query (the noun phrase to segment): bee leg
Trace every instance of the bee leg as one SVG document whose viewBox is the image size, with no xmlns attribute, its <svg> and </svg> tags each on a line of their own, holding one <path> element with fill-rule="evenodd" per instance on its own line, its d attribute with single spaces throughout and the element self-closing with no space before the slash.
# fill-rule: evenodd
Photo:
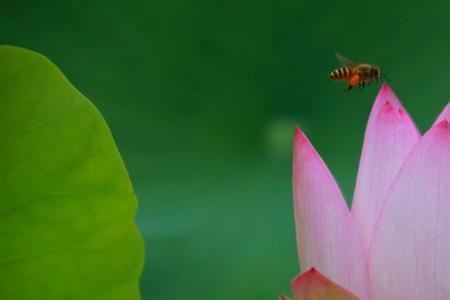
<svg viewBox="0 0 450 300">
<path fill-rule="evenodd" d="M 348 87 L 346 91 L 350 91 L 352 88 L 358 84 L 360 80 L 360 76 L 358 75 L 354 75 L 348 82 Z"/>
</svg>

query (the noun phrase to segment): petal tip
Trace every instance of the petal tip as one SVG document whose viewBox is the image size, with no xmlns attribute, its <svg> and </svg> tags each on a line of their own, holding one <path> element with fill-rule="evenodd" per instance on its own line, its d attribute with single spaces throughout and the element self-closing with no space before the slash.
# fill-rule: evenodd
<svg viewBox="0 0 450 300">
<path fill-rule="evenodd" d="M 437 122 L 436 127 L 441 128 L 439 129 L 449 130 L 450 128 L 449 121 L 446 119 L 441 120 L 438 124 Z"/>
<path fill-rule="evenodd" d="M 381 91 L 392 91 L 392 90 L 389 85 L 385 82 L 382 84 Z"/>
<path fill-rule="evenodd" d="M 375 101 L 374 108 L 377 107 L 375 110 L 376 115 L 383 107 L 385 105 L 386 101 L 389 101 L 394 108 L 401 108 L 402 106 L 396 95 L 390 87 L 390 86 L 385 83 L 383 83 L 383 84 L 379 91 Z"/>
<path fill-rule="evenodd" d="M 432 127 L 426 135 L 435 136 L 433 137 L 439 141 L 445 141 L 445 143 L 449 143 L 450 141 L 450 123 L 448 119 L 444 118 L 442 119 L 437 121 Z"/>
<path fill-rule="evenodd" d="M 279 298 L 279 300 L 289 300 L 289 298 L 288 297 L 284 295 L 280 295 Z"/>
<path fill-rule="evenodd" d="M 294 136 L 295 144 L 298 145 L 308 144 L 308 140 L 306 136 L 302 130 L 301 130 L 299 126 L 295 126 L 295 131 Z"/>
<path fill-rule="evenodd" d="M 394 93 L 390 86 L 386 83 L 383 83 L 382 87 L 380 89 L 379 94 L 382 95 L 390 97 L 388 98 L 394 98 L 391 96 L 394 96 L 396 98 Z M 392 101 L 394 100 L 392 99 L 386 99 Z"/>
<path fill-rule="evenodd" d="M 446 120 L 450 120 L 450 101 L 445 107 L 438 117 L 434 124 L 435 125 L 439 124 L 441 121 Z"/>
<path fill-rule="evenodd" d="M 294 133 L 296 138 L 302 137 L 301 136 L 303 133 L 299 127 L 300 126 L 295 126 L 295 133 Z"/>
<path fill-rule="evenodd" d="M 316 268 L 312 267 L 307 271 L 298 275 L 292 280 L 291 284 L 293 287 L 297 287 L 301 284 L 299 283 L 310 280 L 313 280 L 314 278 L 321 277 L 321 274 Z"/>
<path fill-rule="evenodd" d="M 361 299 L 351 292 L 324 275 L 319 271 L 313 267 L 306 272 L 296 276 L 292 281 L 292 286 L 294 294 L 294 299 L 338 299 L 359 300 Z"/>
<path fill-rule="evenodd" d="M 405 124 L 409 127 L 413 128 L 414 133 L 419 137 L 420 134 L 412 119 L 410 117 L 408 113 L 402 105 L 400 101 L 388 85 L 382 88 L 377 96 L 370 115 L 369 120 L 369 126 L 372 126 L 373 123 L 377 123 L 381 118 L 383 121 L 388 120 L 397 120 Z"/>
</svg>

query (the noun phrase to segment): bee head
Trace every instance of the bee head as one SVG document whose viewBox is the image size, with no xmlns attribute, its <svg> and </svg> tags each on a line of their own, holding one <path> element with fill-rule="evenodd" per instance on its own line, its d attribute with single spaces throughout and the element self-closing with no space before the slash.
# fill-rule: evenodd
<svg viewBox="0 0 450 300">
<path fill-rule="evenodd" d="M 374 78 L 378 81 L 380 80 L 381 76 L 381 71 L 379 66 L 375 65 L 375 67 L 374 65 L 371 71 L 372 74 L 371 74 L 373 78 Z"/>
</svg>

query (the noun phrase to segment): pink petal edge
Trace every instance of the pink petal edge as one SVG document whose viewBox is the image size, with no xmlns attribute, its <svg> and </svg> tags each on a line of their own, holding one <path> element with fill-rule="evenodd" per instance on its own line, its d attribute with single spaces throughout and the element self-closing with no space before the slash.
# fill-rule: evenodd
<svg viewBox="0 0 450 300">
<path fill-rule="evenodd" d="M 300 130 L 296 127 L 294 146 L 293 179 L 294 202 L 298 249 L 301 267 L 302 270 L 307 270 L 313 267 L 318 268 L 330 279 L 364 299 L 368 297 L 368 276 L 364 260 L 362 244 L 360 240 L 351 215 L 337 184 L 325 164 L 307 138 Z"/>
<path fill-rule="evenodd" d="M 375 231 L 369 254 L 369 269 L 373 300 L 390 300 L 405 299 L 412 300 L 435 299 L 450 299 L 450 289 L 447 282 L 450 277 L 450 240 L 448 236 L 450 229 L 450 165 L 450 143 L 449 106 L 447 106 L 434 125 L 413 149 L 395 179 L 389 191 L 380 216 L 376 224 Z"/>
<path fill-rule="evenodd" d="M 377 96 L 371 111 L 365 135 L 352 206 L 352 213 L 357 227 L 360 233 L 366 256 L 371 241 L 376 220 L 382 206 L 383 201 L 392 182 L 413 146 L 418 142 L 420 135 L 413 122 L 397 97 L 387 84 L 383 84 Z"/>
<path fill-rule="evenodd" d="M 450 102 L 449 102 L 441 113 L 438 117 L 433 126 L 438 124 L 440 122 L 444 120 L 450 121 Z"/>
<path fill-rule="evenodd" d="M 311 268 L 310 270 L 294 278 L 292 282 L 292 287 L 294 295 L 294 300 L 359 300 L 360 298 L 344 288 L 335 283 L 314 268 Z"/>
</svg>

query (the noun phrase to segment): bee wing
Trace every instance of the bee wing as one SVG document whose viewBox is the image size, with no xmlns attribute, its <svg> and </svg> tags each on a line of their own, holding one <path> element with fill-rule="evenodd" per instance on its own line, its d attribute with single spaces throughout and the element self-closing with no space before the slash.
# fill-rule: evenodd
<svg viewBox="0 0 450 300">
<path fill-rule="evenodd" d="M 342 66 L 346 67 L 350 67 L 350 68 L 355 66 L 357 64 L 353 62 L 353 61 L 348 58 L 344 56 L 339 53 L 336 52 L 336 56 L 338 60 L 342 65 Z"/>
</svg>

